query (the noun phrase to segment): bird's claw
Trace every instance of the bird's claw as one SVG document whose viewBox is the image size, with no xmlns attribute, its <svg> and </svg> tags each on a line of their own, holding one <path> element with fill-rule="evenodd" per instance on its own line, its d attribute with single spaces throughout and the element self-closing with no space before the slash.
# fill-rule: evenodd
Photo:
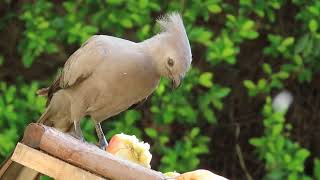
<svg viewBox="0 0 320 180">
<path fill-rule="evenodd" d="M 71 136 L 81 141 L 81 142 L 85 142 L 85 140 L 83 136 L 79 135 L 78 135 L 75 133 L 69 133 Z"/>
<path fill-rule="evenodd" d="M 105 149 L 109 146 L 108 145 L 107 141 L 100 141 L 99 144 L 99 148 L 103 150 L 107 150 Z"/>
</svg>

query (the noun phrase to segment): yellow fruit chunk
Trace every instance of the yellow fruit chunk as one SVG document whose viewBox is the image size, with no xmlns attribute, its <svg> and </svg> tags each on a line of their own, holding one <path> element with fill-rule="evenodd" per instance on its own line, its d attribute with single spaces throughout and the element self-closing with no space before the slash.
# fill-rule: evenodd
<svg viewBox="0 0 320 180">
<path fill-rule="evenodd" d="M 121 133 L 122 134 L 117 134 L 112 137 L 106 149 L 106 151 L 122 159 L 130 161 L 141 165 L 148 168 L 151 168 L 150 164 L 152 157 L 151 153 L 149 152 L 150 146 L 148 143 L 141 142 L 133 135 L 128 135 Z"/>
</svg>

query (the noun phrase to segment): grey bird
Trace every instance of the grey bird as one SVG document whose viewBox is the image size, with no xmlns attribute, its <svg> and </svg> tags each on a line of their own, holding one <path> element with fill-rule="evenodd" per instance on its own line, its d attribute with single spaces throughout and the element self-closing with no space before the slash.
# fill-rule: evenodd
<svg viewBox="0 0 320 180">
<path fill-rule="evenodd" d="M 138 43 L 123 39 L 105 35 L 95 35 L 88 39 L 77 51 L 72 54 L 66 62 L 61 73 L 57 77 L 51 86 L 47 88 L 39 90 L 39 95 L 44 95 L 48 97 L 47 108 L 38 121 L 40 123 L 54 127 L 64 132 L 72 132 L 78 138 L 84 140 L 80 126 L 80 119 L 87 115 L 93 120 L 99 141 L 100 148 L 104 148 L 108 145 L 100 124 L 103 121 L 124 111 L 134 104 L 145 99 L 154 91 L 158 84 L 161 77 L 165 77 L 172 80 L 173 87 L 178 87 L 189 68 L 192 60 L 191 50 L 189 42 L 181 16 L 177 13 L 171 13 L 157 20 L 162 32 L 146 40 Z"/>
<path fill-rule="evenodd" d="M 63 131 L 68 131 L 70 126 L 73 125 L 75 135 L 82 140 L 83 138 L 80 126 L 80 119 L 88 114 L 94 122 L 96 131 L 99 139 L 99 144 L 101 148 L 107 147 L 107 142 L 102 131 L 100 123 L 105 120 L 127 109 L 132 105 L 147 98 L 155 89 L 159 83 L 160 77 L 171 78 L 174 87 L 178 87 L 190 66 L 192 57 L 191 50 L 186 32 L 181 17 L 178 13 L 173 13 L 159 19 L 158 22 L 162 30 L 161 33 L 145 41 L 138 43 L 110 36 L 102 35 L 95 35 L 88 40 L 67 60 L 62 71 L 55 81 L 52 86 L 47 89 L 49 99 L 49 103 L 46 110 L 40 118 L 39 122 L 51 125 Z"/>
</svg>

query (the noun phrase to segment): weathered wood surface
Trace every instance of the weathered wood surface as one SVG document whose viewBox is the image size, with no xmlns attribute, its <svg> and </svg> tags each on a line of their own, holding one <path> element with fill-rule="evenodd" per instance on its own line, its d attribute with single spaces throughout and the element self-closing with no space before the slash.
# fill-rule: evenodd
<svg viewBox="0 0 320 180">
<path fill-rule="evenodd" d="M 18 143 L 13 154 L 11 159 L 14 161 L 32 169 L 35 170 L 34 177 L 36 179 L 38 172 L 45 174 L 57 180 L 62 180 L 66 179 L 73 180 L 103 180 L 105 179 L 89 172 L 58 159 L 38 150 L 32 148 L 20 143 Z M 18 178 L 19 179 L 23 180 L 26 175 L 22 172 Z M 27 177 L 30 177 L 30 173 L 28 170 L 27 174 L 28 172 Z"/>
<path fill-rule="evenodd" d="M 40 173 L 32 169 L 25 167 L 22 165 L 18 163 L 16 163 L 11 159 L 12 155 L 11 153 L 10 158 L 3 164 L 2 165 L 0 169 L 0 179 L 3 180 L 14 180 L 12 179 L 19 180 L 35 180 L 39 174 Z"/>
<path fill-rule="evenodd" d="M 96 174 L 100 175 L 105 178 L 117 179 L 122 180 L 137 180 L 135 179 L 144 180 L 159 180 L 166 179 L 162 173 L 152 170 L 131 162 L 120 159 L 108 153 L 89 143 L 83 142 L 67 134 L 61 132 L 53 128 L 48 127 L 41 124 L 31 123 L 27 128 L 24 135 L 23 143 L 31 147 L 39 149 L 47 153 L 71 164 Z"/>
</svg>

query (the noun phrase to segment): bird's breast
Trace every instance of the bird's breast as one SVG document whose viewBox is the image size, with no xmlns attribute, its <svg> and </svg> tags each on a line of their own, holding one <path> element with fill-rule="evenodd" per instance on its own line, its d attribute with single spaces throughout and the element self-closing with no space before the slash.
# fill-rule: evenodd
<svg viewBox="0 0 320 180">
<path fill-rule="evenodd" d="M 119 113 L 125 110 L 134 104 L 144 99 L 150 95 L 154 91 L 158 84 L 160 78 L 155 74 L 150 72 L 142 67 L 142 68 L 137 70 L 133 70 L 128 68 L 118 68 L 116 72 L 108 73 L 108 78 L 95 78 L 95 89 L 99 90 L 103 89 L 103 91 L 98 92 L 91 107 L 88 108 L 88 113 L 95 117 L 96 121 L 102 121 Z"/>
</svg>

